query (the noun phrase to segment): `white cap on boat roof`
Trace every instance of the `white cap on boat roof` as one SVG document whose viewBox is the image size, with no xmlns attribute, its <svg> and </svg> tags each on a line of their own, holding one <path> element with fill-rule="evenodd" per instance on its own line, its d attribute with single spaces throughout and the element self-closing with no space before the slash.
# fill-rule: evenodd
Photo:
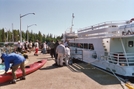
<svg viewBox="0 0 134 89">
<path fill-rule="evenodd" d="M 20 41 L 17 42 L 20 43 Z"/>
</svg>

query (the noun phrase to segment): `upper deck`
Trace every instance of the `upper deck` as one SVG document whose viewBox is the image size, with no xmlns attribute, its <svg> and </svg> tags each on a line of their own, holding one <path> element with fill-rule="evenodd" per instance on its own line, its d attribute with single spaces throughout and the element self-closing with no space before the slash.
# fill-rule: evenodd
<svg viewBox="0 0 134 89">
<path fill-rule="evenodd" d="M 98 24 L 88 27 L 78 30 L 78 37 L 83 38 L 114 38 L 123 37 L 127 37 L 134 36 L 134 23 L 131 23 L 127 21 L 120 21 L 116 22 L 105 22 Z"/>
</svg>

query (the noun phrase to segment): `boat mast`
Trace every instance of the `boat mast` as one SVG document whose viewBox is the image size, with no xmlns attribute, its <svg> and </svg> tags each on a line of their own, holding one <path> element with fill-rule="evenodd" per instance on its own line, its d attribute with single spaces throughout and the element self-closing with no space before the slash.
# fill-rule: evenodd
<svg viewBox="0 0 134 89">
<path fill-rule="evenodd" d="M 70 33 L 72 33 L 72 29 L 74 25 L 73 24 L 74 17 L 74 13 L 72 13 L 72 23 L 71 24 Z"/>
</svg>

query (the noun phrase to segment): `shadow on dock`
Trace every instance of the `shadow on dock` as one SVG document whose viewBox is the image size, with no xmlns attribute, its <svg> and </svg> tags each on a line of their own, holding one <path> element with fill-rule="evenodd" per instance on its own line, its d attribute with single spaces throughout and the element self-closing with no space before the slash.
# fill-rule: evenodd
<svg viewBox="0 0 134 89">
<path fill-rule="evenodd" d="M 75 61 L 72 65 L 66 66 L 73 72 L 79 72 L 77 73 L 82 72 L 85 74 L 89 77 L 93 79 L 95 81 L 102 85 L 109 85 L 116 84 L 120 84 L 120 83 L 115 77 L 100 70 L 90 64 L 88 64 L 78 60 L 79 61 Z"/>
</svg>

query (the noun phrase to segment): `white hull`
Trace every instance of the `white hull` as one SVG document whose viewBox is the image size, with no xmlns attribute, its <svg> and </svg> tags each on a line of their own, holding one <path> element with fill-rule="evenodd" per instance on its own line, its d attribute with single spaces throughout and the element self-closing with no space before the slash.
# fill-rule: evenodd
<svg viewBox="0 0 134 89">
<path fill-rule="evenodd" d="M 97 25 L 82 29 L 77 32 L 78 36 L 76 39 L 74 35 L 74 38 L 65 38 L 69 40 L 69 43 L 71 51 L 71 57 L 81 60 L 87 63 L 89 63 L 93 65 L 108 71 L 116 73 L 116 74 L 128 77 L 134 77 L 134 24 L 123 24 L 123 25 L 119 23 L 107 23 L 109 24 L 104 23 L 106 24 Z M 132 32 L 129 32 L 130 31 Z"/>
</svg>

